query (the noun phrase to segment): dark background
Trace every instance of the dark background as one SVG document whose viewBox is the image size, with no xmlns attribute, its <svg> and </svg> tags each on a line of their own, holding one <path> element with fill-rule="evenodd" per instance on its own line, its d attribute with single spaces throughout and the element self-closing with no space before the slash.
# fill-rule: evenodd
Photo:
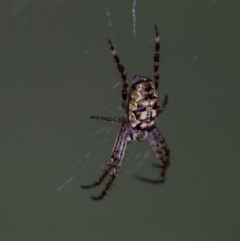
<svg viewBox="0 0 240 241">
<path fill-rule="evenodd" d="M 0 191 L 0 240 L 190 240 L 240 240 L 239 205 L 240 201 L 239 180 L 239 130 L 240 76 L 239 72 L 240 38 L 240 4 L 236 1 L 208 0 L 200 1 L 178 0 L 137 1 L 135 28 L 132 11 L 133 1 L 23 0 L 1 0 L 0 5 Z M 113 188 L 104 201 L 94 202 L 89 196 L 99 194 L 103 186 L 87 191 L 79 188 L 81 184 L 90 184 L 98 177 L 109 160 L 119 125 L 90 119 L 89 115 L 124 116 L 121 107 L 121 80 L 107 44 L 107 38 L 111 38 L 125 67 L 130 83 L 135 73 L 153 78 L 154 24 L 158 25 L 161 38 L 161 77 L 159 92 L 161 101 L 167 92 L 170 97 L 166 110 L 160 117 L 158 126 L 166 139 L 171 150 L 171 166 L 168 171 L 166 183 L 161 186 L 145 184 L 131 178 L 135 174 L 157 178 L 158 170 L 150 165 L 158 162 L 148 142 L 134 143 L 128 146 L 125 159 Z"/>
</svg>

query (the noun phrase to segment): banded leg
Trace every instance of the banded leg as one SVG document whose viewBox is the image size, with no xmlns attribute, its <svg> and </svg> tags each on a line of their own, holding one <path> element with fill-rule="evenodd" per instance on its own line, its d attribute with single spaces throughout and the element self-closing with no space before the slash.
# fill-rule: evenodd
<svg viewBox="0 0 240 241">
<path fill-rule="evenodd" d="M 110 177 L 104 189 L 100 194 L 99 196 L 93 197 L 91 198 L 94 200 L 99 200 L 103 199 L 112 185 L 116 177 L 124 156 L 127 144 L 127 139 L 126 134 L 127 136 L 126 130 L 126 126 L 122 125 L 121 129 L 119 132 L 114 145 L 112 153 L 110 162 L 108 163 L 107 167 L 102 174 L 96 181 L 96 182 L 90 185 L 82 186 L 82 188 L 91 188 L 97 186 L 102 183 L 102 182 L 110 172 Z"/>
<path fill-rule="evenodd" d="M 164 111 L 166 106 L 168 102 L 168 95 L 165 95 L 163 102 L 160 108 L 159 109 L 159 114 L 163 112 Z"/>
<path fill-rule="evenodd" d="M 94 116 L 90 116 L 90 118 L 100 120 L 102 120 L 114 122 L 122 123 L 126 120 L 124 118 L 120 118 L 108 117 L 102 117 Z"/>
<path fill-rule="evenodd" d="M 169 165 L 169 150 L 164 138 L 163 137 L 157 128 L 157 127 L 154 126 L 151 131 L 149 131 L 148 135 L 148 139 L 156 155 L 162 162 L 160 175 L 159 179 L 155 180 L 150 179 L 138 176 L 134 176 L 139 180 L 155 184 L 163 183 L 165 180 L 165 174 L 166 170 Z"/>
<path fill-rule="evenodd" d="M 154 64 L 154 76 L 155 84 L 155 88 L 158 89 L 159 81 L 160 77 L 159 74 L 160 58 L 160 39 L 158 29 L 156 24 L 155 26 L 155 47 Z"/>
<path fill-rule="evenodd" d="M 104 180 L 111 169 L 111 165 L 110 162 L 109 162 L 106 168 L 102 174 L 96 181 L 96 182 L 90 185 L 82 185 L 81 187 L 85 189 L 92 188 L 97 186 L 100 185 L 103 180 Z"/>
<path fill-rule="evenodd" d="M 125 111 L 126 113 L 127 111 L 127 102 L 126 104 L 128 89 L 127 77 L 125 72 L 124 67 L 121 63 L 116 51 L 111 41 L 109 39 L 108 41 L 110 47 L 111 53 L 112 54 L 114 58 L 116 63 L 123 82 L 122 91 L 122 106 Z"/>
</svg>

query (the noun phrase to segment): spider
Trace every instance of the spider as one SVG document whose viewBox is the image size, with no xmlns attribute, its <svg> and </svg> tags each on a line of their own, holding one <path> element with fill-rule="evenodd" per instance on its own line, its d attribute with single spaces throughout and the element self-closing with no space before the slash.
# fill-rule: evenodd
<svg viewBox="0 0 240 241">
<path fill-rule="evenodd" d="M 155 44 L 154 67 L 154 81 L 147 77 L 138 75 L 134 76 L 129 93 L 128 90 L 128 86 L 127 77 L 123 66 L 111 41 L 108 40 L 112 56 L 114 57 L 116 63 L 123 82 L 122 89 L 122 107 L 125 112 L 125 117 L 118 118 L 112 117 L 107 117 L 91 116 L 90 118 L 120 123 L 121 127 L 116 139 L 111 156 L 111 158 L 101 176 L 91 185 L 83 185 L 82 188 L 90 188 L 95 187 L 101 184 L 109 173 L 110 175 L 109 179 L 100 195 L 92 198 L 94 200 L 102 200 L 108 192 L 117 176 L 118 172 L 123 160 L 127 144 L 133 140 L 138 142 L 147 139 L 151 145 L 156 155 L 161 161 L 161 170 L 159 178 L 155 180 L 150 179 L 138 176 L 134 176 L 139 180 L 155 184 L 164 183 L 166 170 L 169 165 L 169 149 L 163 137 L 155 125 L 158 121 L 159 114 L 163 112 L 167 104 L 168 99 L 168 95 L 166 95 L 161 106 L 160 104 L 157 91 L 159 82 L 160 48 L 160 40 L 157 26 L 155 24 Z"/>
</svg>

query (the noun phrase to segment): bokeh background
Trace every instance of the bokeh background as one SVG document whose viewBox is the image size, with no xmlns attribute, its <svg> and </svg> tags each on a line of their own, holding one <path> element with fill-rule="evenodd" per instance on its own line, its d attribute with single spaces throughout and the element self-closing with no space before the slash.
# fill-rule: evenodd
<svg viewBox="0 0 240 241">
<path fill-rule="evenodd" d="M 152 1 L 32 0 L 1 0 L 0 5 L 0 109 L 0 240 L 139 240 L 205 240 L 240 240 L 239 154 L 240 90 L 239 58 L 240 54 L 240 3 L 236 1 L 210 0 L 198 1 L 156 0 Z M 121 81 L 107 43 L 107 38 L 111 38 L 125 67 L 130 84 L 135 73 L 153 78 L 154 24 L 158 25 L 161 38 L 161 78 L 159 92 L 161 100 L 167 92 L 170 97 L 166 110 L 160 117 L 158 125 L 171 150 L 171 166 L 168 171 L 166 183 L 162 187 L 139 182 L 133 178 L 134 173 L 157 179 L 159 172 L 151 163 L 159 163 L 148 142 L 133 143 L 128 146 L 124 161 L 114 186 L 105 201 L 95 202 L 90 199 L 91 195 L 98 195 L 103 187 L 87 190 L 80 189 L 80 185 L 91 183 L 100 175 L 108 160 L 120 125 L 90 119 L 89 115 L 114 116 L 123 116 L 121 105 Z"/>
</svg>

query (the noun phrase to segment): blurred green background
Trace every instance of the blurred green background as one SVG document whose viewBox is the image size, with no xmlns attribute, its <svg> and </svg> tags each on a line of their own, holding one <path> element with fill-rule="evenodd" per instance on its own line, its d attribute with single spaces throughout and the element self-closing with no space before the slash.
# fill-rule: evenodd
<svg viewBox="0 0 240 241">
<path fill-rule="evenodd" d="M 236 1 L 207 0 L 201 1 L 177 0 L 136 1 L 135 22 L 132 1 L 3 0 L 0 4 L 0 146 L 0 240 L 155 240 L 205 240 L 240 240 L 240 234 L 239 149 L 240 117 L 239 109 L 240 83 L 239 65 L 240 47 L 240 3 Z M 80 185 L 92 183 L 99 175 L 109 160 L 119 125 L 90 119 L 89 115 L 114 116 L 124 116 L 121 107 L 121 80 L 107 44 L 107 38 L 111 38 L 125 67 L 130 84 L 134 74 L 146 75 L 153 79 L 154 24 L 158 25 L 161 38 L 161 78 L 159 92 L 161 101 L 166 93 L 170 96 L 169 102 L 157 125 L 166 139 L 171 150 L 171 165 L 167 172 L 167 179 L 165 185 L 157 186 L 136 181 L 132 176 L 136 174 L 157 179 L 159 172 L 151 163 L 159 163 L 148 142 L 134 143 L 128 146 L 125 159 L 113 188 L 104 201 L 94 202 L 89 196 L 99 194 L 103 187 L 87 190 L 80 189 Z"/>
</svg>

